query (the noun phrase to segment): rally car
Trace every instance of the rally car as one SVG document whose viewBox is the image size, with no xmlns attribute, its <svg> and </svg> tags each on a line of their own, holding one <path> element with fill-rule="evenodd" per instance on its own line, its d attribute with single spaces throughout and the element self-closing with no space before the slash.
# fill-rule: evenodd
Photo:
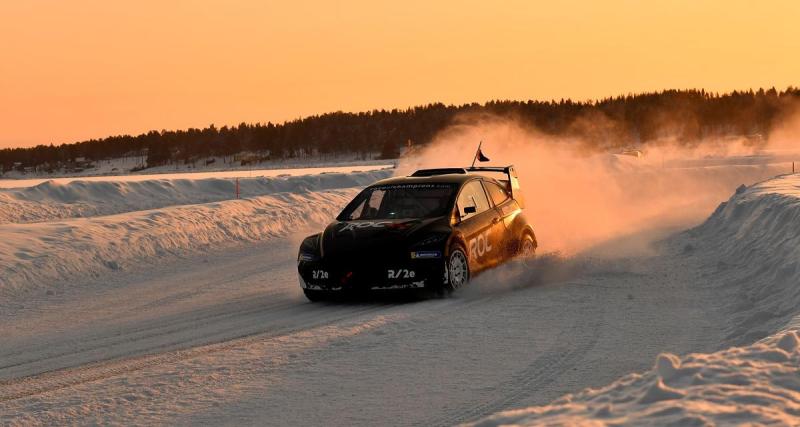
<svg viewBox="0 0 800 427">
<path fill-rule="evenodd" d="M 297 261 L 301 287 L 308 298 L 314 301 L 348 293 L 408 289 L 431 291 L 440 294 L 452 291 L 464 285 L 476 274 L 518 256 L 531 257 L 535 252 L 537 243 L 534 231 L 523 213 L 524 203 L 514 166 L 432 169 L 418 170 L 410 176 L 390 178 L 376 182 L 358 194 L 323 232 L 305 238 L 300 247 Z M 503 174 L 500 180 L 489 177 L 493 173 Z"/>
</svg>

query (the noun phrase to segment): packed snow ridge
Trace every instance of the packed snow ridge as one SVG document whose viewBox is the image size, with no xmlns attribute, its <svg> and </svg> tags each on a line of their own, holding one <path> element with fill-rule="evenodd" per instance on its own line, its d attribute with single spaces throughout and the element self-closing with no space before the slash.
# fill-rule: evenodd
<svg viewBox="0 0 800 427">
<path fill-rule="evenodd" d="M 109 177 L 106 181 L 78 180 L 63 184 L 51 180 L 32 187 L 0 190 L 0 224 L 42 222 L 56 219 L 99 216 L 180 205 L 206 203 L 236 198 L 236 180 L 219 178 L 198 179 L 189 177 L 126 182 Z M 302 192 L 355 187 L 362 187 L 391 175 L 392 170 L 377 170 L 368 172 L 346 173 L 328 173 L 299 176 L 242 178 L 238 180 L 240 197 L 253 197 L 285 192 Z"/>
<path fill-rule="evenodd" d="M 702 425 L 746 423 L 800 425 L 800 286 L 800 175 L 786 175 L 747 187 L 742 186 L 701 225 L 665 243 L 685 256 L 699 257 L 707 267 L 702 274 L 706 281 L 697 286 L 713 286 L 731 302 L 724 308 L 732 319 L 727 331 L 727 341 L 734 347 L 710 354 L 691 354 L 681 357 L 666 353 L 658 356 L 652 369 L 642 374 L 631 374 L 605 387 L 568 395 L 548 405 L 498 413 L 474 424 L 480 426 L 522 425 Z"/>
<path fill-rule="evenodd" d="M 328 222 L 357 192 L 358 188 L 390 175 L 391 170 L 347 174 L 326 174 L 284 178 L 257 178 L 240 181 L 242 194 L 258 196 L 237 200 L 227 200 L 235 197 L 233 183 L 227 180 L 212 179 L 195 181 L 182 179 L 131 183 L 109 182 L 75 182 L 62 186 L 47 184 L 1 194 L 11 201 L 0 203 L 0 217 L 12 218 L 19 209 L 45 222 L 27 223 L 18 214 L 15 223 L 0 224 L 0 296 L 17 295 L 39 289 L 46 289 L 86 277 L 96 277 L 107 272 L 123 269 L 130 265 L 159 261 L 166 257 L 183 255 L 213 247 L 218 248 L 287 234 L 312 224 Z M 139 210 L 141 206 L 167 206 L 148 210 Z"/>
<path fill-rule="evenodd" d="M 652 370 L 642 374 L 631 374 L 603 388 L 586 390 L 573 395 L 567 395 L 549 405 L 505 412 L 490 417 L 475 424 L 482 427 L 508 425 L 689 425 L 769 424 L 797 425 L 800 420 L 800 356 L 797 333 L 792 331 L 771 338 L 764 342 L 744 347 L 736 347 L 710 354 L 691 354 L 682 358 L 669 354 L 659 355 Z"/>
</svg>

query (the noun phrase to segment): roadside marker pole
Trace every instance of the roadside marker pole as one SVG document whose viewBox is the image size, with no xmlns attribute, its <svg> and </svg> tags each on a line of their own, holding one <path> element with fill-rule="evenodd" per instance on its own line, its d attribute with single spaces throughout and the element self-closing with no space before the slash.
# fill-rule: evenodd
<svg viewBox="0 0 800 427">
<path fill-rule="evenodd" d="M 236 199 L 239 199 L 240 197 L 240 188 L 239 179 L 237 176 L 235 186 Z"/>
</svg>

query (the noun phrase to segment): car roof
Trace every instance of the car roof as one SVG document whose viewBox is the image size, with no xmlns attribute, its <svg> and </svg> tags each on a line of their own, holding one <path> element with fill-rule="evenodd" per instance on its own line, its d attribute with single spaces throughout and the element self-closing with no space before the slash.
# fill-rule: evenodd
<svg viewBox="0 0 800 427">
<path fill-rule="evenodd" d="M 429 176 L 411 176 L 393 177 L 381 180 L 371 185 L 379 185 L 410 184 L 457 184 L 461 185 L 468 181 L 476 178 L 480 178 L 489 181 L 498 182 L 493 178 L 482 175 L 470 174 L 460 174 L 454 173 L 452 174 L 445 174 Z"/>
</svg>

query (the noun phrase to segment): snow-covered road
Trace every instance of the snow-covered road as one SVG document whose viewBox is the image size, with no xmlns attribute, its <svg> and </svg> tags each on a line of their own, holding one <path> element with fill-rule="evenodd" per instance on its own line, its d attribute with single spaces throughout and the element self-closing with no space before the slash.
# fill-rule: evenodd
<svg viewBox="0 0 800 427">
<path fill-rule="evenodd" d="M 586 422 L 605 416 L 654 423 L 649 407 L 665 399 L 677 406 L 654 415 L 680 417 L 688 411 L 674 401 L 692 393 L 669 388 L 715 381 L 714 373 L 728 368 L 725 359 L 750 352 L 780 361 L 789 358 L 773 348 L 761 348 L 687 357 L 684 372 L 677 357 L 658 354 L 713 353 L 732 345 L 746 345 L 772 334 L 796 314 L 797 234 L 794 230 L 800 178 L 784 178 L 741 190 L 700 227 L 678 235 L 679 229 L 643 229 L 569 257 L 543 252 L 531 268 L 513 264 L 485 273 L 450 298 L 415 301 L 379 299 L 345 303 L 310 304 L 301 293 L 296 276 L 295 255 L 299 240 L 330 216 L 364 183 L 388 171 L 247 182 L 254 195 L 244 200 L 226 200 L 218 180 L 116 184 L 117 192 L 96 191 L 101 184 L 77 183 L 6 192 L 8 204 L 27 214 L 38 205 L 37 222 L 15 221 L 0 226 L 0 425 L 67 424 L 450 425 L 476 421 L 508 409 L 533 407 L 518 413 L 506 412 L 484 421 L 489 425 L 510 421 L 535 424 L 544 413 L 555 423 Z M 787 355 L 797 353 L 793 339 L 773 339 Z M 71 197 L 102 201 L 104 193 L 110 203 L 76 207 Z M 800 390 L 790 369 L 776 384 Z M 551 403 L 569 393 L 577 393 L 577 405 Z M 749 379 L 734 372 L 722 380 L 742 384 Z M 135 211 L 139 200 L 151 200 L 152 210 Z M 625 374 L 650 370 L 657 356 L 656 372 L 625 378 Z M 713 371 L 703 371 L 703 363 L 715 363 Z M 45 202 L 27 206 L 38 196 Z M 792 405 L 777 412 L 791 414 Z M 154 202 L 150 194 L 165 194 Z"/>
<path fill-rule="evenodd" d="M 615 260 L 542 258 L 533 273 L 513 266 L 479 277 L 472 288 L 449 299 L 405 302 L 379 301 L 314 305 L 305 300 L 297 286 L 293 255 L 298 235 L 234 250 L 189 257 L 161 267 L 115 275 L 113 281 L 88 282 L 8 308 L 0 324 L 0 422 L 99 423 L 134 421 L 138 423 L 231 423 L 343 425 L 361 424 L 448 425 L 469 421 L 512 407 L 546 403 L 567 392 L 603 385 L 630 371 L 647 368 L 659 352 L 711 351 L 721 335 L 719 315 L 702 303 L 711 297 L 691 285 L 693 269 L 668 257 L 630 257 Z"/>
</svg>

